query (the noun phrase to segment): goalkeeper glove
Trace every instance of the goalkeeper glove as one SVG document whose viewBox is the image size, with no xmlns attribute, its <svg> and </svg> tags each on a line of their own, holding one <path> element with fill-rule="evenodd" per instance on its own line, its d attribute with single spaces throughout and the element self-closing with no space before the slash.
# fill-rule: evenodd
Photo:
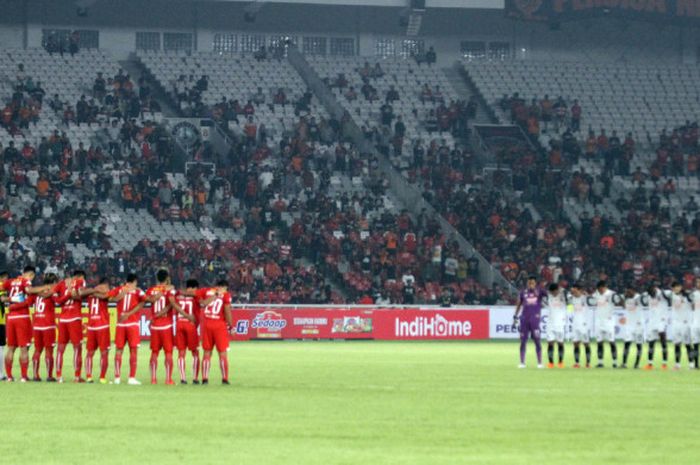
<svg viewBox="0 0 700 465">
<path fill-rule="evenodd" d="M 514 315 L 513 319 L 513 323 L 512 327 L 513 331 L 516 331 L 518 327 L 519 323 L 519 317 L 516 315 Z"/>
</svg>

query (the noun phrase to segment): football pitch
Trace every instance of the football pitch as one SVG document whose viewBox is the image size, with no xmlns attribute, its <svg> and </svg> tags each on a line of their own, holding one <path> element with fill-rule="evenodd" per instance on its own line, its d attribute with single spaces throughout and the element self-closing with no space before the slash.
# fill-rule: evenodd
<svg viewBox="0 0 700 465">
<path fill-rule="evenodd" d="M 250 342 L 232 344 L 230 353 L 232 386 L 221 386 L 218 365 L 213 359 L 210 386 L 147 386 L 149 350 L 141 345 L 139 374 L 144 386 L 19 383 L 0 385 L 0 418 L 3 424 L 0 464 L 71 464 L 92 462 L 103 464 L 161 463 L 216 464 L 420 464 L 697 464 L 700 460 L 700 447 L 697 442 L 700 413 L 700 372 L 673 372 L 603 369 L 535 369 L 533 349 L 529 347 L 529 369 L 517 370 L 517 344 L 511 342 L 405 343 L 353 342 Z M 71 370 L 72 356 L 67 356 L 66 372 Z"/>
</svg>

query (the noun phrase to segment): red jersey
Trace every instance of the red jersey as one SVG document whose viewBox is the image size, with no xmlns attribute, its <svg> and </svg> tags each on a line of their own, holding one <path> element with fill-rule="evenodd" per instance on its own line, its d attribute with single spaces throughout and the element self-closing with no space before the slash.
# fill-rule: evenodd
<svg viewBox="0 0 700 465">
<path fill-rule="evenodd" d="M 56 294 L 46 297 L 36 296 L 34 303 L 34 311 L 33 320 L 34 328 L 41 330 L 55 328 L 56 323 L 55 304 L 54 298 Z"/>
<path fill-rule="evenodd" d="M 81 278 L 73 280 L 70 286 L 67 286 L 65 281 L 61 281 L 54 289 L 54 293 L 59 295 L 55 298 L 55 302 L 61 305 L 61 312 L 59 318 L 59 322 L 70 322 L 82 319 L 82 298 L 72 298 L 72 291 L 77 291 L 85 287 L 85 281 Z"/>
<path fill-rule="evenodd" d="M 194 317 L 197 322 L 199 321 L 200 308 L 199 303 L 197 297 L 193 296 L 189 296 L 182 293 L 178 292 L 176 296 L 176 302 L 178 303 L 185 313 Z M 193 323 L 178 312 L 177 317 L 178 324 L 185 323 L 193 324 Z"/>
<path fill-rule="evenodd" d="M 31 280 L 20 276 L 16 278 L 5 280 L 2 285 L 4 290 L 7 292 L 10 299 L 10 303 L 8 310 L 7 319 L 20 318 L 30 318 L 29 306 L 31 305 L 25 304 L 29 298 L 26 294 L 26 289 L 32 286 Z"/>
<path fill-rule="evenodd" d="M 88 328 L 94 330 L 108 328 L 110 324 L 108 306 L 108 299 L 99 298 L 91 295 L 87 300 L 89 312 L 88 324 Z"/>
<path fill-rule="evenodd" d="M 144 297 L 143 291 L 137 288 L 125 294 L 123 298 L 117 303 L 117 317 L 118 319 L 124 314 L 134 309 L 137 305 L 143 301 Z M 117 326 L 134 326 L 139 324 L 140 316 L 137 311 L 129 317 L 125 322 L 117 322 Z M 109 298 L 115 297 L 119 295 L 124 287 L 124 285 L 111 290 L 108 294 Z"/>
<path fill-rule="evenodd" d="M 231 295 L 227 290 L 222 297 L 217 297 L 207 305 L 204 308 L 201 313 L 204 322 L 225 322 L 224 309 L 226 306 L 231 304 Z M 197 291 L 196 296 L 201 301 L 206 300 L 217 294 L 217 290 L 214 288 L 209 289 L 201 289 Z"/>
<path fill-rule="evenodd" d="M 172 327 L 173 321 L 173 315 L 172 308 L 169 308 L 168 310 L 163 316 L 156 318 L 156 314 L 165 310 L 170 307 L 169 298 L 176 296 L 176 291 L 169 285 L 157 285 L 150 288 L 145 292 L 148 297 L 159 295 L 161 296 L 151 304 L 151 329 L 167 329 Z"/>
</svg>

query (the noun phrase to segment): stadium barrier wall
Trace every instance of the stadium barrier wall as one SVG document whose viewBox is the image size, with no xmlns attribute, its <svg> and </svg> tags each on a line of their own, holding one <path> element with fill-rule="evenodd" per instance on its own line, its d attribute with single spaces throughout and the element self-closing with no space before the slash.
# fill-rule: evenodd
<svg viewBox="0 0 700 465">
<path fill-rule="evenodd" d="M 310 305 L 252 305 L 234 305 L 232 314 L 234 326 L 230 338 L 235 341 L 259 340 L 306 339 L 426 340 L 458 340 L 515 339 L 519 337 L 517 330 L 512 327 L 514 306 L 463 306 L 446 308 L 434 306 Z M 150 308 L 144 308 L 140 313 L 139 323 L 141 335 L 144 340 L 150 339 Z M 618 308 L 615 312 L 616 318 L 616 332 L 619 337 L 622 333 L 626 322 L 624 310 Z M 113 338 L 116 325 L 116 307 L 110 304 L 110 325 Z M 83 324 L 85 333 L 87 327 L 88 309 L 83 307 Z M 547 318 L 543 316 L 541 330 L 546 335 Z M 593 311 L 589 328 L 594 329 Z"/>
</svg>

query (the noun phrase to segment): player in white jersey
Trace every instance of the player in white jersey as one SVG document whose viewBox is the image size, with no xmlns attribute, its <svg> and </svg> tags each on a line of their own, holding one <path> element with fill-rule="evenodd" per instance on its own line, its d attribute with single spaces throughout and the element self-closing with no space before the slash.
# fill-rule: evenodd
<svg viewBox="0 0 700 465">
<path fill-rule="evenodd" d="M 674 344 L 675 365 L 674 369 L 679 370 L 681 366 L 682 347 L 685 343 L 688 358 L 690 365 L 694 365 L 690 334 L 691 316 L 691 303 L 688 296 L 683 289 L 682 284 L 675 281 L 672 285 L 672 291 L 670 296 L 671 306 L 671 339 Z"/>
<path fill-rule="evenodd" d="M 692 306 L 691 339 L 693 346 L 693 353 L 695 364 L 695 369 L 700 368 L 699 364 L 700 346 L 700 278 L 696 278 L 696 287 L 690 294 Z"/>
<path fill-rule="evenodd" d="M 637 351 L 635 361 L 634 368 L 638 369 L 640 363 L 644 338 L 644 326 L 641 297 L 636 291 L 632 285 L 627 285 L 622 304 L 625 310 L 626 322 L 624 326 L 624 342 L 623 359 L 621 368 L 627 368 L 627 362 L 632 343 L 635 343 Z"/>
<path fill-rule="evenodd" d="M 590 336 L 590 306 L 589 297 L 583 290 L 581 284 L 575 283 L 572 286 L 569 306 L 573 313 L 572 326 L 572 340 L 574 344 L 574 357 L 575 361 L 574 368 L 580 368 L 580 346 L 582 342 L 585 350 L 586 362 L 586 368 L 590 368 L 591 357 Z"/>
<path fill-rule="evenodd" d="M 564 289 L 559 288 L 558 284 L 554 283 L 549 285 L 544 313 L 547 315 L 547 336 L 548 346 L 547 350 L 548 356 L 548 368 L 554 368 L 554 344 L 556 343 L 558 347 L 558 362 L 557 367 L 563 368 L 565 331 L 566 331 L 568 298 Z"/>
<path fill-rule="evenodd" d="M 615 325 L 614 310 L 615 302 L 620 302 L 620 297 L 613 291 L 608 289 L 606 281 L 602 280 L 596 284 L 596 290 L 592 295 L 595 306 L 595 334 L 597 345 L 597 351 L 598 361 L 597 368 L 603 368 L 604 348 L 604 343 L 608 342 L 610 346 L 613 363 L 613 368 L 617 368 L 617 347 L 615 341 Z"/>
<path fill-rule="evenodd" d="M 667 296 L 665 292 L 661 290 L 655 285 L 651 285 L 642 297 L 642 304 L 648 309 L 649 315 L 647 333 L 647 338 L 649 342 L 648 349 L 648 362 L 644 370 L 653 370 L 653 365 L 655 344 L 659 340 L 662 350 L 662 362 L 661 369 L 667 370 L 668 351 L 667 340 L 667 332 L 670 302 L 670 291 Z"/>
</svg>

